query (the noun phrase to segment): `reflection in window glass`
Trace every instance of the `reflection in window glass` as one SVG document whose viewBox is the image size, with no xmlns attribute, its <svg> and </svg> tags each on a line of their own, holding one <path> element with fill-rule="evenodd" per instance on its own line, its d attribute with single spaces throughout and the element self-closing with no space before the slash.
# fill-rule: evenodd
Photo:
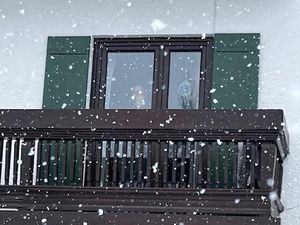
<svg viewBox="0 0 300 225">
<path fill-rule="evenodd" d="M 201 52 L 171 52 L 170 57 L 170 72 L 169 81 L 168 104 L 168 109 L 199 109 L 199 89 L 201 56 Z"/>
<path fill-rule="evenodd" d="M 108 55 L 107 71 L 106 84 L 105 109 L 150 109 L 152 104 L 152 95 L 153 77 L 154 53 L 152 52 L 143 53 L 137 52 L 125 52 L 117 53 L 109 52 Z"/>
</svg>

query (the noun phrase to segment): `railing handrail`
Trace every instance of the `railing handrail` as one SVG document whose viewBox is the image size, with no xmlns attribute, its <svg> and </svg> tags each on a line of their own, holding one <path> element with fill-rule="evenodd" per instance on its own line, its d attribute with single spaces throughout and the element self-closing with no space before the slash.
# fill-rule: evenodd
<svg viewBox="0 0 300 225">
<path fill-rule="evenodd" d="M 181 111 L 167 110 L 162 111 L 144 110 L 105 110 L 101 111 L 97 110 L 85 109 L 80 110 L 56 109 L 4 109 L 0 111 L 0 131 L 3 136 L 15 136 L 32 138 L 36 137 L 49 138 L 87 138 L 112 139 L 117 137 L 126 140 L 129 135 L 137 139 L 145 139 L 152 140 L 156 139 L 169 140 L 175 139 L 180 140 L 186 140 L 191 137 L 197 140 L 214 140 L 218 139 L 229 140 L 233 139 L 238 140 L 260 141 L 260 140 L 277 142 L 278 147 L 282 160 L 288 153 L 288 133 L 285 125 L 285 121 L 283 111 L 270 109 L 266 110 L 188 110 Z"/>
</svg>

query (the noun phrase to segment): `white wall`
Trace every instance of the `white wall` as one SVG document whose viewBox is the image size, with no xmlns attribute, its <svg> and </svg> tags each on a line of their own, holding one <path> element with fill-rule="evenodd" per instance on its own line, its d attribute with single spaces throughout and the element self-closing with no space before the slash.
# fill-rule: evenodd
<svg viewBox="0 0 300 225">
<path fill-rule="evenodd" d="M 154 19 L 159 19 L 166 27 L 155 32 L 161 34 L 197 34 L 219 32 L 260 32 L 262 37 L 261 42 L 261 50 L 259 104 L 259 108 L 279 108 L 284 109 L 291 138 L 291 154 L 285 163 L 283 190 L 283 200 L 287 209 L 282 215 L 283 225 L 291 225 L 300 224 L 300 207 L 297 207 L 300 201 L 300 146 L 300 100 L 300 40 L 300 0 L 281 1 L 277 0 L 217 0 L 216 21 L 214 25 L 214 2 L 202 0 L 135 0 L 131 1 L 111 0 L 42 0 L 29 0 L 22 2 L 12 0 L 8 1 L 0 0 L 0 108 L 41 108 L 45 62 L 47 35 L 97 35 L 126 34 L 155 34 L 151 24 Z"/>
</svg>

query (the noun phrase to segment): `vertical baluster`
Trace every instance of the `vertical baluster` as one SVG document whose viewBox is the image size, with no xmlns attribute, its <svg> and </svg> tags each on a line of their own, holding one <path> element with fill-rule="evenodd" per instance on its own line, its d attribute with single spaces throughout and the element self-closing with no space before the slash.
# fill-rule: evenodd
<svg viewBox="0 0 300 225">
<path fill-rule="evenodd" d="M 86 174 L 86 169 L 87 155 L 87 151 L 88 143 L 86 139 L 84 142 L 84 147 L 83 162 L 82 177 L 82 186 L 85 186 L 85 182 L 86 176 L 85 178 Z"/>
<path fill-rule="evenodd" d="M 49 144 L 50 144 L 50 153 L 49 170 L 49 177 L 48 184 L 51 185 L 56 185 L 57 177 L 58 176 L 57 174 L 58 156 L 58 145 L 57 141 L 52 140 Z"/>
<path fill-rule="evenodd" d="M 0 183 L 1 185 L 5 185 L 6 169 L 7 165 L 6 164 L 6 155 L 8 138 L 4 138 L 3 140 L 2 151 L 2 157 L 1 172 L 1 176 Z"/>
<path fill-rule="evenodd" d="M 40 170 L 39 175 L 39 184 L 48 184 L 48 179 L 49 181 L 48 175 L 49 159 L 50 158 L 49 155 L 49 142 L 45 140 L 44 140 L 40 142 L 41 144 L 41 148 L 39 148 L 40 154 L 40 156 L 38 157 L 40 160 L 39 166 Z"/>
<path fill-rule="evenodd" d="M 152 148 L 152 152 L 154 160 L 153 161 L 152 170 L 154 174 L 154 186 L 156 187 L 160 187 L 160 185 L 162 182 L 161 176 L 160 173 L 161 173 L 160 169 L 161 161 L 160 163 L 161 157 L 161 152 L 159 147 L 160 143 L 158 142 L 153 142 Z"/>
<path fill-rule="evenodd" d="M 185 186 L 186 188 L 185 182 L 185 178 L 186 176 L 185 171 L 186 173 L 185 169 L 186 163 L 185 161 L 186 157 L 186 147 L 185 142 L 179 142 L 179 146 L 181 154 L 181 159 L 180 163 L 181 161 L 180 172 L 180 187 L 184 188 Z"/>
<path fill-rule="evenodd" d="M 255 171 L 255 162 L 257 149 L 257 145 L 253 143 L 251 143 L 250 146 L 250 155 L 251 153 L 250 162 L 250 186 L 251 188 L 255 188 L 255 180 L 256 176 Z"/>
<path fill-rule="evenodd" d="M 161 151 L 162 155 L 161 159 L 162 158 L 160 166 L 162 170 L 162 177 L 163 187 L 167 187 L 168 185 L 168 153 L 169 155 L 168 151 L 168 147 L 167 143 L 163 142 L 159 143 L 161 144 Z"/>
<path fill-rule="evenodd" d="M 151 171 L 152 167 L 151 168 L 152 160 L 152 144 L 151 142 L 147 142 L 146 146 L 147 154 L 146 171 L 147 180 L 146 181 L 146 187 L 150 187 L 151 185 L 152 175 Z"/>
<path fill-rule="evenodd" d="M 196 157 L 196 170 L 195 168 L 196 176 L 196 187 L 202 188 L 202 180 L 203 168 L 203 164 L 202 157 L 203 153 L 201 144 L 203 144 L 204 143 L 197 142 L 195 143 Z"/>
<path fill-rule="evenodd" d="M 105 185 L 106 175 L 105 171 L 108 169 L 106 169 L 107 165 L 107 156 L 106 156 L 108 151 L 107 149 L 108 145 L 107 147 L 107 141 L 103 141 L 102 143 L 102 147 L 101 164 L 100 181 L 100 185 L 101 187 Z"/>
<path fill-rule="evenodd" d="M 15 167 L 14 163 L 15 165 L 15 154 L 16 140 L 14 137 L 11 141 L 10 157 L 9 170 L 9 178 L 8 185 L 13 185 L 14 183 L 14 178 L 15 174 L 14 173 Z"/>
<path fill-rule="evenodd" d="M 177 184 L 177 178 L 176 180 L 177 170 L 177 154 L 178 142 L 174 142 L 176 143 L 170 145 L 170 151 L 172 151 L 172 173 L 171 177 L 172 187 L 175 188 Z"/>
<path fill-rule="evenodd" d="M 58 177 L 57 184 L 60 185 L 64 185 L 65 181 L 65 176 L 66 158 L 66 154 L 65 148 L 66 150 L 65 142 L 64 140 L 60 140 L 58 143 Z"/>
<path fill-rule="evenodd" d="M 38 151 L 39 143 L 39 139 L 35 139 L 34 146 L 34 155 L 33 166 L 32 181 L 32 185 L 36 185 L 37 183 L 37 177 L 38 173 L 37 175 L 38 169 Z"/>
<path fill-rule="evenodd" d="M 138 142 L 136 143 L 138 147 L 137 148 L 138 152 L 137 150 L 138 160 L 138 187 L 142 187 L 143 186 L 142 181 L 143 183 L 143 173 L 144 175 L 143 166 L 143 156 L 144 146 L 143 142 Z"/>
<path fill-rule="evenodd" d="M 237 174 L 238 174 L 237 170 L 238 162 L 238 144 L 237 142 L 233 142 L 232 151 L 232 161 L 233 169 L 232 173 L 233 179 L 233 186 L 234 188 L 237 187 L 238 183 L 237 185 Z"/>
<path fill-rule="evenodd" d="M 143 163 L 142 168 L 143 172 L 142 177 L 142 186 L 145 187 L 146 187 L 147 183 L 149 179 L 147 176 L 148 167 L 147 163 L 148 155 L 148 142 L 144 141 L 142 144 L 143 158 Z"/>
<path fill-rule="evenodd" d="M 135 156 L 135 145 L 134 141 L 131 141 L 129 146 L 130 146 L 130 170 L 129 168 L 130 176 L 130 187 L 133 187 L 134 185 L 134 172 Z"/>
<path fill-rule="evenodd" d="M 18 150 L 18 154 L 17 169 L 17 185 L 20 185 L 21 183 L 21 176 L 22 160 L 22 148 L 24 140 L 25 139 L 21 138 L 19 140 Z"/>
<path fill-rule="evenodd" d="M 65 181 L 65 185 L 71 185 L 71 179 L 70 175 L 72 160 L 71 162 L 72 158 L 72 141 L 68 140 L 67 142 L 66 140 L 66 173 L 65 177 L 66 177 Z"/>
<path fill-rule="evenodd" d="M 197 142 L 187 142 L 186 147 L 187 145 L 187 153 L 189 153 L 189 172 L 188 183 L 188 187 L 192 187 L 195 188 L 195 173 L 196 159 L 195 155 L 196 155 L 195 143 Z"/>
<path fill-rule="evenodd" d="M 70 163 L 69 164 L 69 168 L 67 167 L 69 171 L 68 172 L 68 181 L 69 185 L 75 185 L 76 183 L 75 179 L 74 178 L 75 162 L 75 146 L 76 146 L 74 141 L 72 140 L 73 141 L 68 141 L 68 151 L 69 155 L 68 155 L 67 159 Z"/>
<path fill-rule="evenodd" d="M 121 169 L 120 173 L 121 171 L 120 185 L 122 188 L 125 184 L 126 186 L 126 179 L 127 163 L 127 141 L 123 141 L 122 144 L 122 153 L 121 157 L 122 157 L 121 165 Z"/>
<path fill-rule="evenodd" d="M 86 161 L 87 159 L 86 166 L 86 186 L 92 186 L 93 184 L 93 170 L 94 152 L 93 150 L 95 146 L 94 143 L 94 141 L 90 140 L 89 142 L 88 140 L 87 150 Z"/>
<path fill-rule="evenodd" d="M 98 186 L 100 185 L 101 175 L 101 167 L 102 151 L 102 141 L 95 141 L 95 175 L 94 179 L 95 181 L 95 185 Z"/>
<path fill-rule="evenodd" d="M 104 165 L 105 163 L 104 176 L 104 184 L 103 186 L 107 187 L 109 186 L 110 178 L 110 167 L 111 163 L 110 162 L 111 146 L 111 141 L 107 141 L 106 144 L 106 149 L 105 160 Z"/>
<path fill-rule="evenodd" d="M 75 185 L 81 185 L 82 179 L 83 155 L 84 146 L 82 146 L 82 140 L 76 140 L 75 143 L 75 152 L 74 175 L 74 181 Z"/>
<path fill-rule="evenodd" d="M 19 146 L 20 142 L 19 140 L 21 139 L 16 139 L 15 145 L 14 158 L 14 167 L 13 174 L 14 172 L 13 179 L 13 184 L 16 185 L 17 185 L 17 181 L 18 169 L 18 158 Z"/>
<path fill-rule="evenodd" d="M 22 150 L 21 154 L 22 162 L 20 180 L 21 178 L 20 185 L 32 185 L 33 164 L 34 158 L 34 141 L 29 139 L 25 139 L 22 144 Z"/>
<path fill-rule="evenodd" d="M 9 171 L 10 165 L 10 158 L 11 154 L 10 153 L 11 151 L 12 139 L 8 139 L 7 143 L 6 144 L 6 160 L 5 158 L 6 162 L 5 177 L 5 184 L 8 184 L 9 180 L 9 175 L 10 169 Z"/>
<path fill-rule="evenodd" d="M 207 142 L 205 146 L 206 151 L 207 155 L 207 166 L 206 171 L 207 171 L 206 175 L 207 181 L 207 187 L 211 187 L 212 185 L 211 177 L 212 165 L 212 142 Z"/>
<path fill-rule="evenodd" d="M 246 166 L 246 150 L 247 146 L 246 143 L 240 142 L 238 144 L 238 162 L 237 175 L 238 173 L 237 180 L 237 187 L 240 188 L 245 188 L 247 184 Z"/>
<path fill-rule="evenodd" d="M 228 141 L 224 144 L 224 148 L 223 163 L 224 161 L 223 166 L 224 178 L 223 180 L 224 188 L 228 188 L 228 159 L 229 159 L 228 155 L 230 150 Z"/>
<path fill-rule="evenodd" d="M 245 150 L 244 149 L 245 155 L 245 186 L 244 186 L 245 188 L 250 186 L 251 184 L 251 144 L 250 142 L 246 142 L 245 144 L 244 142 L 244 146 Z"/>
<path fill-rule="evenodd" d="M 220 158 L 221 150 L 221 144 L 220 146 L 217 142 L 214 146 L 213 144 L 215 151 L 215 166 L 214 170 L 215 176 L 215 187 L 220 187 L 220 160 L 221 156 Z"/>
<path fill-rule="evenodd" d="M 118 176 L 118 161 L 119 145 L 119 141 L 115 141 L 114 143 L 113 152 L 113 166 L 112 170 L 113 174 L 112 181 L 112 186 L 117 186 L 118 182 L 117 178 Z"/>
<path fill-rule="evenodd" d="M 260 180 L 260 176 L 261 174 L 260 175 L 261 170 L 260 172 L 261 164 L 261 156 L 262 154 L 261 143 L 255 143 L 255 148 L 256 152 L 255 157 L 255 186 L 256 188 L 260 188 L 259 185 Z M 281 183 L 281 179 L 280 177 L 280 181 Z M 281 166 L 282 168 L 282 165 Z"/>
</svg>

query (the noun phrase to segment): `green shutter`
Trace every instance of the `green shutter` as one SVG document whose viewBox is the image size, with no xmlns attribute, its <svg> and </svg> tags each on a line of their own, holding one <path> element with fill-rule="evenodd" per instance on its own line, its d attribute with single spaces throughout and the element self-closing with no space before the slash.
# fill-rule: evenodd
<svg viewBox="0 0 300 225">
<path fill-rule="evenodd" d="M 48 41 L 46 62 L 46 66 L 43 101 L 43 108 L 54 109 L 64 108 L 73 109 L 80 109 L 85 108 L 86 100 L 89 56 L 90 41 L 90 37 L 49 37 Z"/>
<path fill-rule="evenodd" d="M 214 38 L 214 59 L 213 80 L 212 99 L 212 109 L 257 109 L 258 87 L 259 52 L 258 46 L 260 41 L 260 35 L 256 33 L 251 34 L 216 34 Z"/>
</svg>

